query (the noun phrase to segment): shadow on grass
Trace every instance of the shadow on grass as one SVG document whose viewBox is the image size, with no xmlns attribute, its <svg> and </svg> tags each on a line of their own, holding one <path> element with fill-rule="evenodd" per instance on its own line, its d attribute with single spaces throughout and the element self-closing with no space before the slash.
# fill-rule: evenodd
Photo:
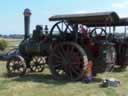
<svg viewBox="0 0 128 96">
<path fill-rule="evenodd" d="M 99 83 L 103 80 L 101 78 L 93 78 L 92 83 Z"/>
<path fill-rule="evenodd" d="M 53 79 L 52 75 L 48 74 L 33 74 L 35 73 L 31 74 L 27 74 L 22 76 L 16 76 L 16 74 L 12 75 L 8 75 L 7 73 L 3 75 L 3 77 L 8 78 L 12 78 L 13 81 L 21 82 L 25 82 L 30 81 L 40 83 L 52 84 L 57 85 L 62 85 L 69 82 L 71 81 L 65 80 L 57 80 Z"/>
<path fill-rule="evenodd" d="M 2 77 L 7 78 L 14 78 L 18 75 L 16 74 L 11 74 L 5 73 L 1 75 Z"/>
<path fill-rule="evenodd" d="M 89 82 L 82 80 L 82 83 L 89 84 L 95 83 L 99 83 L 103 80 L 100 78 L 96 78 L 96 77 L 92 79 L 93 80 Z"/>
<path fill-rule="evenodd" d="M 74 81 L 66 80 L 67 79 L 63 80 L 56 80 L 51 76 L 53 75 L 47 74 L 35 74 L 37 73 L 28 74 L 21 76 L 17 76 L 16 74 L 10 75 L 9 76 L 6 72 L 3 76 L 3 77 L 8 78 L 13 78 L 10 80 L 20 82 L 26 82 L 31 81 L 32 82 L 43 83 L 55 85 L 63 85 L 67 83 L 74 83 L 81 82 L 87 84 L 86 82 L 82 80 L 78 81 Z M 103 79 L 97 78 L 93 78 L 93 80 L 89 83 L 100 83 L 102 80 Z"/>
<path fill-rule="evenodd" d="M 115 72 L 125 72 L 126 70 L 126 68 L 116 68 L 112 71 Z"/>
</svg>

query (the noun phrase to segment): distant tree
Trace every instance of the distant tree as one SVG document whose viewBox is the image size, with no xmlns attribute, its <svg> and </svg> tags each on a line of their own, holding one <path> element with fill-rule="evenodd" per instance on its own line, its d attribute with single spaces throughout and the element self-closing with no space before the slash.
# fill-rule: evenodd
<svg viewBox="0 0 128 96">
<path fill-rule="evenodd" d="M 8 42 L 6 40 L 2 39 L 0 41 L 0 50 L 2 51 L 6 49 L 8 45 Z"/>
</svg>

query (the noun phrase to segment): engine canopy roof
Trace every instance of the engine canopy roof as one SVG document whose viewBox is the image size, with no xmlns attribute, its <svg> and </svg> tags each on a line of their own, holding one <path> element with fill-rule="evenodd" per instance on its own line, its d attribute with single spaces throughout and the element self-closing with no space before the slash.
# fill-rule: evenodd
<svg viewBox="0 0 128 96">
<path fill-rule="evenodd" d="M 121 26 L 128 25 L 128 18 L 120 18 L 116 12 L 112 11 L 113 12 L 101 12 L 91 13 L 75 14 L 59 15 L 52 16 L 48 19 L 51 21 L 65 21 L 69 23 L 78 24 L 83 24 L 89 27 L 94 27 L 98 26 L 96 27 L 105 26 Z"/>
</svg>

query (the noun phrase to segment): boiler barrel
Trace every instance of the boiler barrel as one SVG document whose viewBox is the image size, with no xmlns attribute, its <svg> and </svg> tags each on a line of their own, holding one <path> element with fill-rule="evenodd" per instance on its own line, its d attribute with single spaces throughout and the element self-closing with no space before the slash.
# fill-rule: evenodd
<svg viewBox="0 0 128 96">
<path fill-rule="evenodd" d="M 31 56 L 34 55 L 45 55 L 49 53 L 49 49 L 50 43 L 36 42 L 35 42 L 32 40 L 25 40 L 22 44 L 21 42 L 19 49 L 20 47 L 20 51 L 22 54 L 31 55 Z"/>
</svg>

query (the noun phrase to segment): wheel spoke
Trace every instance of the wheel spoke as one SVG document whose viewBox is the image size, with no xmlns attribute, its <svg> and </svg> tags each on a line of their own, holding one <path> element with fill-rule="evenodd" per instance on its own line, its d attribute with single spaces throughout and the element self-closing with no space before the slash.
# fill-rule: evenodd
<svg viewBox="0 0 128 96">
<path fill-rule="evenodd" d="M 72 47 L 71 46 L 70 54 L 72 55 L 74 53 L 74 49 L 76 48 Z"/>
<path fill-rule="evenodd" d="M 65 27 L 66 25 L 67 30 L 65 28 L 66 31 L 63 32 L 66 32 L 68 29 L 70 32 L 71 33 L 73 29 L 71 26 L 72 25 L 66 24 L 64 21 Z M 71 29 L 70 30 L 70 28 L 71 28 Z"/>
<path fill-rule="evenodd" d="M 43 63 L 45 63 L 44 60 L 45 59 L 41 57 L 39 62 L 42 64 Z"/>
<path fill-rule="evenodd" d="M 100 30 L 100 34 L 98 35 L 102 36 L 103 34 L 103 30 Z"/>
<path fill-rule="evenodd" d="M 14 63 L 12 62 L 10 62 L 9 66 L 14 66 Z"/>
<path fill-rule="evenodd" d="M 62 60 L 55 60 L 54 63 L 57 64 L 62 64 Z"/>
<path fill-rule="evenodd" d="M 65 72 L 63 70 L 59 70 L 57 69 L 58 74 L 61 75 L 65 75 Z"/>
<path fill-rule="evenodd" d="M 39 59 L 38 57 L 38 62 L 41 62 L 42 60 L 41 56 Z"/>
<path fill-rule="evenodd" d="M 51 56 L 55 57 L 60 60 L 62 59 L 61 56 L 58 56 L 57 53 L 56 53 Z"/>
<path fill-rule="evenodd" d="M 11 65 L 9 68 L 12 72 L 13 68 Z"/>
<path fill-rule="evenodd" d="M 65 56 L 65 51 L 63 47 L 64 46 L 60 46 L 60 51 L 63 57 Z"/>
<path fill-rule="evenodd" d="M 53 48 L 54 50 L 53 51 L 55 51 L 53 55 L 55 54 L 58 55 L 58 59 L 59 57 L 61 58 L 61 57 L 64 57 L 65 54 L 65 49 L 63 48 L 64 46 L 60 45 L 56 47 L 55 49 Z M 60 57 L 60 56 L 62 56 Z"/>
<path fill-rule="evenodd" d="M 56 53 L 57 54 L 62 57 L 63 57 L 63 55 L 60 49 L 58 49 Z"/>
<path fill-rule="evenodd" d="M 57 27 L 57 28 L 61 34 L 63 32 L 60 28 L 58 24 Z"/>
<path fill-rule="evenodd" d="M 80 68 L 76 67 L 72 67 L 74 68 L 71 68 L 72 72 L 76 74 L 78 76 L 80 73 L 79 74 Z"/>
<path fill-rule="evenodd" d="M 70 79 L 74 78 L 73 77 L 73 74 L 71 70 L 69 70 Z"/>
<path fill-rule="evenodd" d="M 36 62 L 36 58 L 33 58 L 33 62 Z"/>
<path fill-rule="evenodd" d="M 60 68 L 61 66 L 61 64 L 57 64 L 53 66 L 55 67 L 53 68 Z"/>
<path fill-rule="evenodd" d="M 66 54 L 69 54 L 70 52 L 70 47 L 67 46 L 66 49 Z"/>
<path fill-rule="evenodd" d="M 69 27 L 69 25 L 66 25 L 66 27 L 64 31 L 64 33 L 67 32 L 67 31 Z"/>
<path fill-rule="evenodd" d="M 21 72 L 25 69 L 22 68 L 19 68 L 18 71 Z"/>
</svg>

